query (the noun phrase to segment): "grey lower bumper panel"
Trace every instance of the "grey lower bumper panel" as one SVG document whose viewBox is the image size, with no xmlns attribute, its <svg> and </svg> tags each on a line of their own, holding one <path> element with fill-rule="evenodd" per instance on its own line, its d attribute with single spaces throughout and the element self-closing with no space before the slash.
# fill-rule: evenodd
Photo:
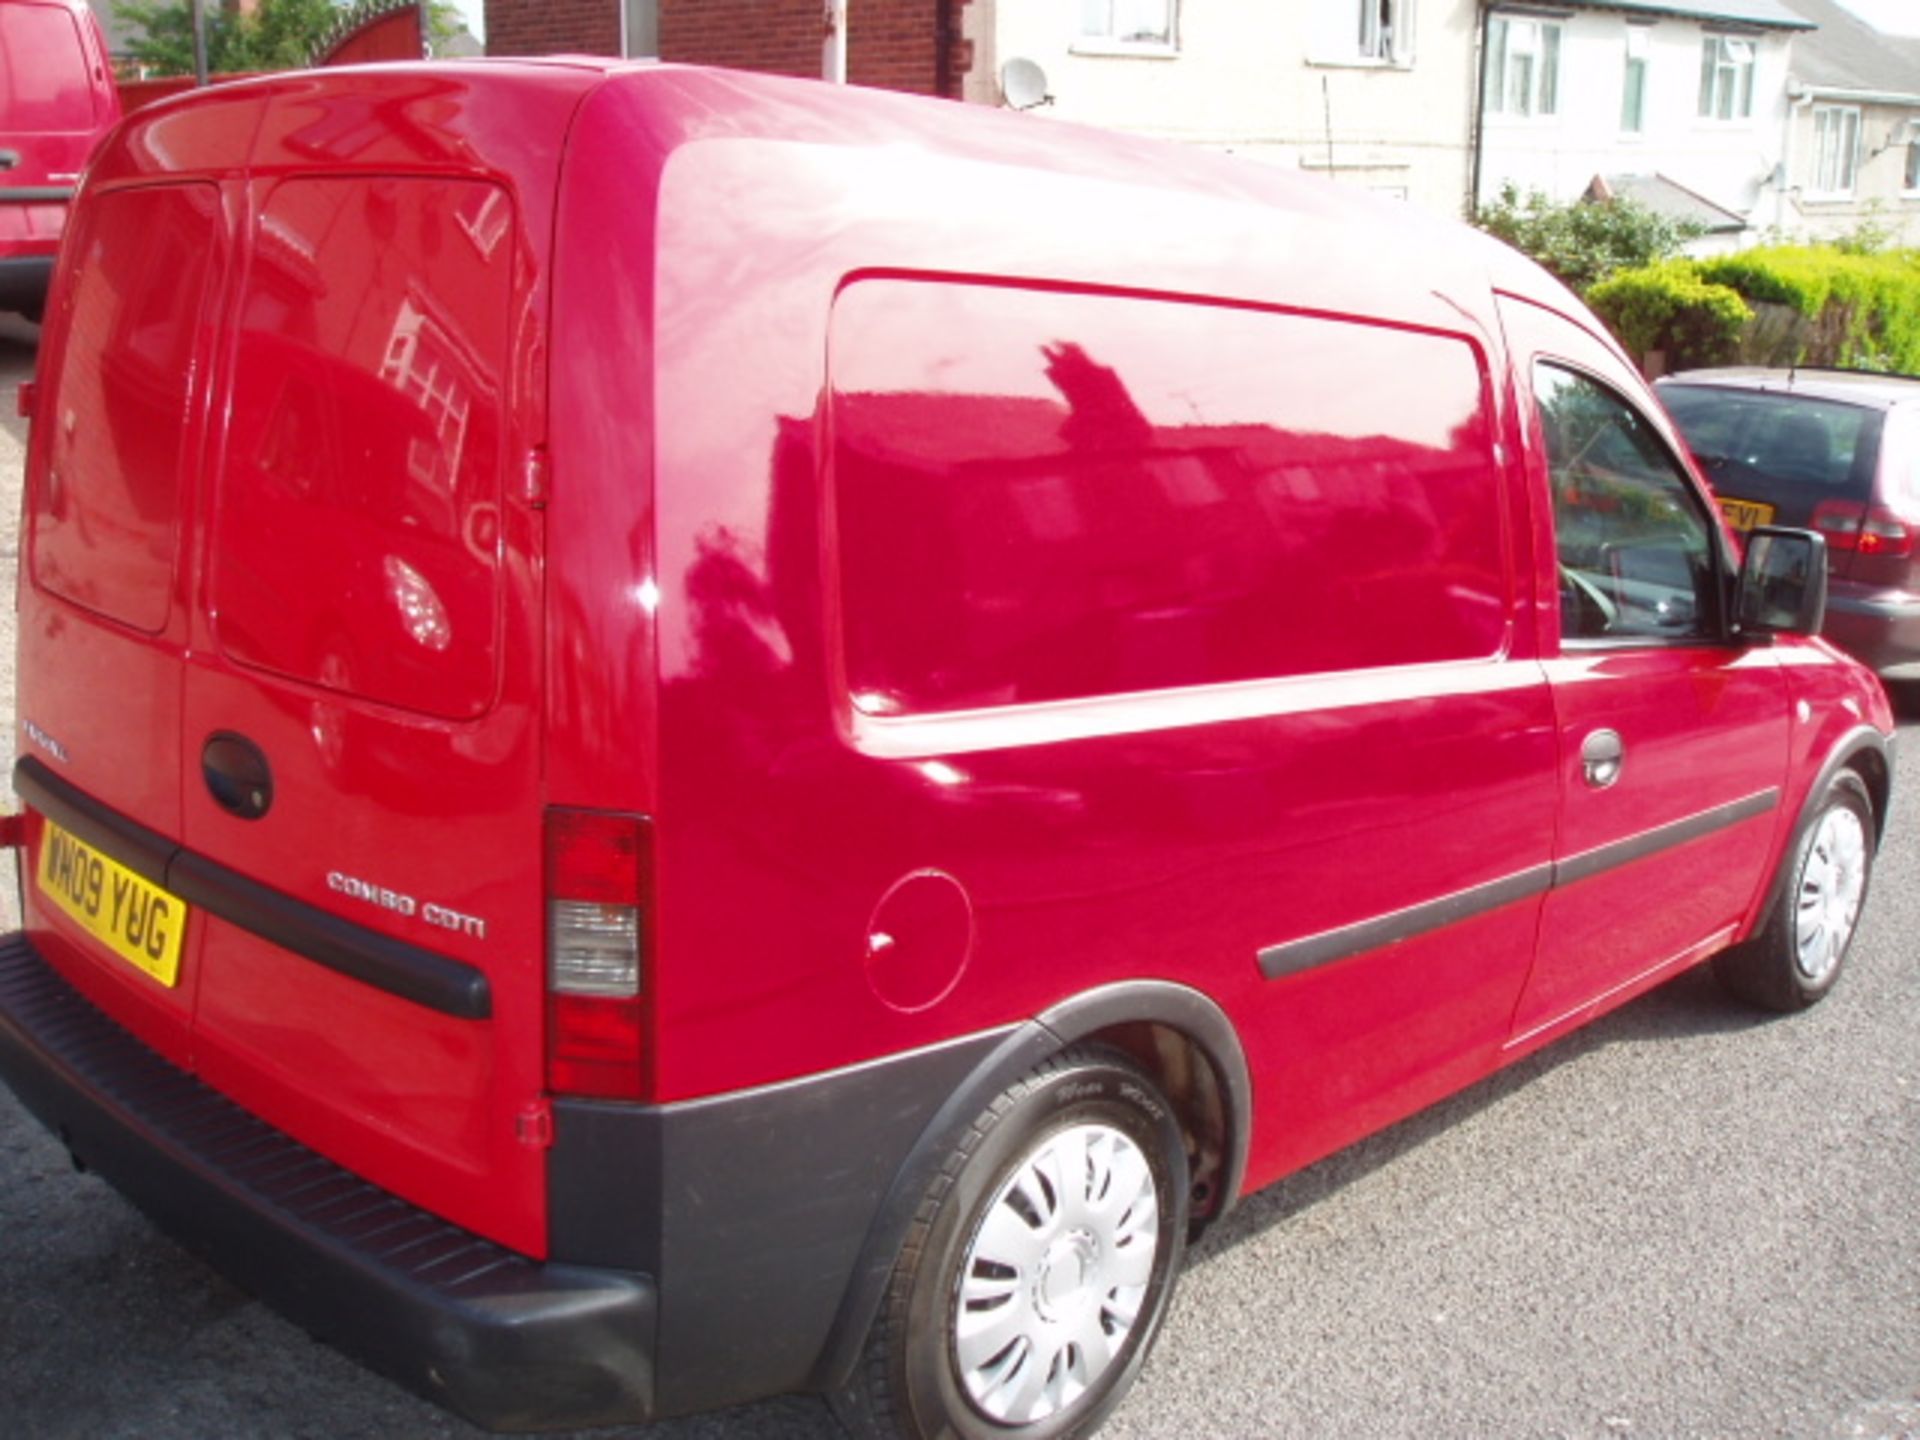
<svg viewBox="0 0 1920 1440">
<path fill-rule="evenodd" d="M 0 259 L 0 310 L 22 309 L 37 310 L 46 298 L 54 263 L 52 256 L 32 256 Z"/>
<path fill-rule="evenodd" d="M 319 1337 L 407 1387 L 477 1423 L 498 1430 L 559 1429 L 637 1421 L 652 1417 L 657 1293 L 649 1277 L 610 1270 L 539 1263 L 447 1223 L 352 1174 L 265 1124 L 161 1058 L 93 1007 L 45 963 L 22 934 L 0 938 L 0 1076 L 75 1156 L 114 1185 L 170 1234 L 241 1286 Z"/>
</svg>

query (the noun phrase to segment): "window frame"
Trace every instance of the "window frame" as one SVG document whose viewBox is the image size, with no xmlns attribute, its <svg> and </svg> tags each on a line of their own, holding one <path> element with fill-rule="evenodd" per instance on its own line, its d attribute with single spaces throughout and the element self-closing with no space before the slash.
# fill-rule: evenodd
<svg viewBox="0 0 1920 1440">
<path fill-rule="evenodd" d="M 1642 633 L 1607 636 L 1568 635 L 1562 626 L 1555 626 L 1561 653 L 1585 653 L 1630 650 L 1699 648 L 1734 643 L 1731 636 L 1732 588 L 1738 572 L 1718 513 L 1662 428 L 1615 384 L 1582 364 L 1557 354 L 1541 353 L 1532 358 L 1528 379 L 1529 398 L 1539 430 L 1540 462 L 1548 487 L 1548 515 L 1552 530 L 1554 565 L 1559 566 L 1561 528 L 1546 437 L 1547 416 L 1541 404 L 1540 372 L 1544 368 L 1554 370 L 1595 387 L 1643 425 L 1680 487 L 1689 513 L 1704 529 L 1711 572 L 1704 587 L 1707 614 L 1694 634 L 1666 636 Z"/>
<path fill-rule="evenodd" d="M 1624 41 L 1622 99 L 1620 130 L 1623 135 L 1641 137 L 1647 132 L 1647 100 L 1650 78 L 1651 44 L 1653 29 L 1652 25 L 1627 22 Z"/>
<path fill-rule="evenodd" d="M 1410 70 L 1415 62 L 1416 0 L 1309 0 L 1306 9 L 1307 38 L 1306 63 L 1317 66 Z"/>
<path fill-rule="evenodd" d="M 1862 108 L 1858 105 L 1826 104 L 1812 107 L 1813 123 L 1812 172 L 1805 193 L 1808 199 L 1848 200 L 1856 197 L 1861 160 L 1861 135 L 1864 117 Z M 1849 130 L 1851 143 L 1846 143 Z"/>
<path fill-rule="evenodd" d="M 1920 198 L 1920 117 L 1909 119 L 1903 185 L 1903 194 L 1909 197 Z"/>
<path fill-rule="evenodd" d="M 1710 30 L 1702 36 L 1702 58 L 1698 118 L 1708 123 L 1734 125 L 1752 122 L 1760 37 L 1756 35 Z M 1735 53 L 1736 47 L 1745 50 L 1744 60 Z"/>
<path fill-rule="evenodd" d="M 1487 55 L 1481 106 L 1485 114 L 1519 122 L 1555 120 L 1559 117 L 1559 70 L 1564 47 L 1564 25 L 1559 20 L 1533 15 L 1492 13 L 1488 16 Z M 1513 60 L 1521 55 L 1530 61 L 1519 108 L 1514 108 Z M 1530 48 L 1520 51 L 1513 43 L 1516 35 L 1531 36 Z"/>
<path fill-rule="evenodd" d="M 1080 0 L 1078 21 L 1068 52 L 1077 55 L 1173 58 L 1179 54 L 1179 0 Z M 1165 13 L 1164 38 L 1127 38 L 1116 34 L 1118 19 L 1123 6 L 1142 3 L 1159 4 Z M 1101 28 L 1090 28 L 1090 12 L 1097 7 L 1105 9 L 1105 23 Z"/>
</svg>

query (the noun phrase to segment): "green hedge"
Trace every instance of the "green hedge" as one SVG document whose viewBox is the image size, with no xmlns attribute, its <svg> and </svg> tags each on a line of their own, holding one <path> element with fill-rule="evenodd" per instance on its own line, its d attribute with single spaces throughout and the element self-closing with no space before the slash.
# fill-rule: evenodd
<svg viewBox="0 0 1920 1440">
<path fill-rule="evenodd" d="M 1772 246 L 1699 261 L 1675 260 L 1618 274 L 1588 291 L 1588 300 L 1635 355 L 1664 350 L 1668 368 L 1719 363 L 1735 358 L 1769 364 L 1818 364 L 1920 374 L 1920 251 L 1891 251 L 1874 254 L 1847 253 L 1830 246 Z M 1754 324 L 1754 306 L 1768 313 L 1766 323 Z"/>
<path fill-rule="evenodd" d="M 1801 353 L 1789 355 L 1786 360 L 1886 371 L 1920 372 L 1920 251 L 1891 251 L 1875 254 L 1855 254 L 1825 247 L 1768 247 L 1704 261 L 1699 266 L 1703 278 L 1730 286 L 1749 300 L 1785 305 L 1810 323 L 1801 336 Z"/>
<path fill-rule="evenodd" d="M 1668 370 L 1722 363 L 1733 356 L 1742 331 L 1754 314 L 1735 289 L 1702 280 L 1695 262 L 1677 259 L 1618 273 L 1588 290 L 1586 297 L 1591 307 L 1607 322 L 1631 354 L 1638 358 L 1663 351 Z"/>
</svg>

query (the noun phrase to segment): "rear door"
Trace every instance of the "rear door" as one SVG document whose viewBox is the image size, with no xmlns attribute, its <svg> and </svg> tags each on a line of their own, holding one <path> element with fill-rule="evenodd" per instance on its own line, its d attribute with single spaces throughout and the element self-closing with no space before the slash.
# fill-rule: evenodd
<svg viewBox="0 0 1920 1440">
<path fill-rule="evenodd" d="M 1545 905 L 1536 960 L 1515 1016 L 1514 1044 L 1538 1039 L 1725 943 L 1752 903 L 1777 824 L 1787 757 L 1788 696 L 1772 650 L 1724 640 L 1721 543 L 1707 500 L 1690 478 L 1638 382 L 1610 350 L 1580 326 L 1542 307 L 1508 298 L 1501 309 L 1527 398 L 1536 494 L 1550 495 L 1551 542 L 1539 547 L 1552 571 L 1540 575 L 1541 593 L 1558 596 L 1559 657 L 1547 660 L 1559 735 L 1559 814 L 1554 886 Z"/>
<path fill-rule="evenodd" d="M 146 955 L 147 932 L 116 948 L 128 916 L 114 914 L 104 852 L 110 847 L 158 884 L 179 825 L 180 663 L 190 632 L 183 598 L 185 537 L 192 533 L 195 474 L 203 440 L 196 376 L 203 374 L 213 349 L 210 322 L 226 261 L 225 226 L 216 186 L 191 180 L 96 195 L 76 235 L 64 316 L 47 330 L 27 471 L 19 629 L 20 789 L 36 811 L 59 814 L 81 849 L 43 832 L 27 880 L 28 920 L 37 942 L 95 1002 L 176 1063 L 186 1064 L 195 973 L 177 948 L 193 939 L 186 928 L 172 927 L 156 955 Z"/>
<path fill-rule="evenodd" d="M 526 453 L 514 392 L 516 329 L 530 279 L 509 190 L 485 177 L 297 174 L 252 184 L 248 253 L 232 307 L 232 408 L 215 478 L 180 741 L 186 866 L 175 878 L 204 912 L 195 1041 L 203 1077 L 274 1123 L 378 1182 L 474 1229 L 536 1254 L 544 1245 L 541 1151 L 535 1144 L 542 1008 L 537 720 L 537 552 L 532 512 L 505 499 L 507 456 Z"/>
</svg>

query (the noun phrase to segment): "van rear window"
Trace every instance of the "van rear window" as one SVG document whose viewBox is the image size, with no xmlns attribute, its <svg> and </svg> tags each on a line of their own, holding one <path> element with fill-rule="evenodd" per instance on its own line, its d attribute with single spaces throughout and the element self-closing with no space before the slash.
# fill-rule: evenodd
<svg viewBox="0 0 1920 1440">
<path fill-rule="evenodd" d="M 1504 645 L 1508 599 L 1501 508 L 1479 356 L 1465 341 L 1376 325 L 1161 300 L 877 278 L 848 286 L 836 304 L 830 339 L 833 520 L 848 684 L 856 707 L 873 715 L 931 712 L 1490 656 Z"/>
<path fill-rule="evenodd" d="M 292 179 L 273 189 L 260 216 L 240 304 L 231 426 L 216 521 L 215 588 L 222 651 L 244 664 L 341 692 L 437 716 L 471 719 L 487 710 L 495 689 L 499 623 L 502 424 L 514 244 L 506 194 L 488 183 L 434 179 L 325 177 Z"/>
<path fill-rule="evenodd" d="M 72 316 L 46 412 L 52 419 L 46 464 L 31 495 L 31 574 L 40 587 L 126 625 L 155 634 L 166 624 L 176 552 L 184 441 L 218 208 L 217 192 L 206 184 L 187 184 L 108 193 L 94 197 L 72 241 Z"/>
<path fill-rule="evenodd" d="M 61 7 L 11 3 L 0 5 L 0 130 L 12 133 L 63 133 L 91 131 L 95 126 L 94 98 L 86 55 L 75 20 Z"/>
</svg>

